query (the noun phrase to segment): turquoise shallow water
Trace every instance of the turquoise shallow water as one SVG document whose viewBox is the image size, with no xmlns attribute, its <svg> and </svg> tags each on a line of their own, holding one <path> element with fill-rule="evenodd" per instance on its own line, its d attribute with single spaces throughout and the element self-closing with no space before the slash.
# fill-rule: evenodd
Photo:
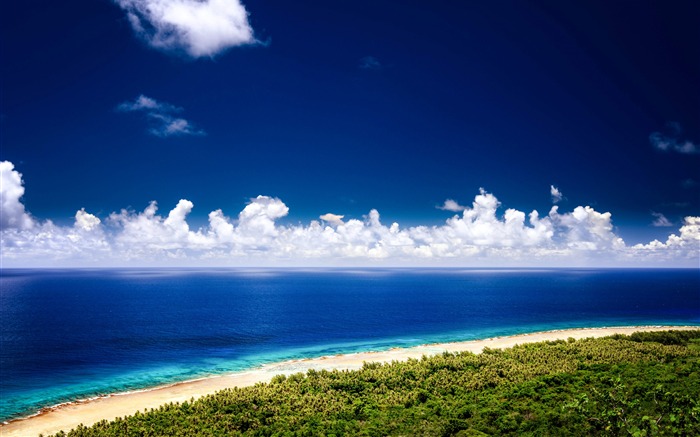
<svg viewBox="0 0 700 437">
<path fill-rule="evenodd" d="M 141 389 L 214 374 L 243 370 L 276 361 L 434 343 L 476 339 L 547 330 L 586 327 L 644 325 L 700 325 L 700 270 L 422 270 L 388 269 L 344 270 L 2 270 L 0 278 L 0 319 L 2 323 L 0 358 L 0 419 L 5 420 L 34 413 L 43 407 L 108 393 Z"/>
</svg>

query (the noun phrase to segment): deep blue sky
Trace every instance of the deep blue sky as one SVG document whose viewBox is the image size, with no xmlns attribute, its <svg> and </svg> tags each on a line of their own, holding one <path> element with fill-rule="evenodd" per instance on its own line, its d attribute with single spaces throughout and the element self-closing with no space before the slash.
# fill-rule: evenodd
<svg viewBox="0 0 700 437">
<path fill-rule="evenodd" d="M 375 207 L 387 222 L 398 220 L 404 225 L 439 223 L 454 213 L 434 209 L 448 197 L 469 205 L 480 186 L 495 194 L 504 206 L 546 214 L 551 206 L 550 183 L 563 191 L 562 212 L 583 204 L 612 213 L 617 232 L 629 243 L 646 242 L 677 230 L 683 216 L 700 213 L 700 155 L 656 150 L 648 137 L 672 122 L 682 126 L 681 138 L 700 143 L 700 1 L 431 1 L 363 1 L 301 2 L 249 0 L 245 2 L 256 37 L 267 44 L 233 48 L 213 59 L 191 59 L 154 50 L 134 35 L 123 10 L 109 0 L 73 0 L 69 2 L 44 1 L 27 2 L 5 1 L 0 6 L 2 98 L 1 107 L 0 160 L 10 160 L 25 177 L 25 207 L 36 216 L 68 224 L 79 207 L 102 217 L 123 207 L 142 210 L 150 200 L 157 200 L 164 214 L 183 197 L 194 202 L 193 222 L 203 222 L 209 211 L 220 208 L 234 217 L 251 197 L 263 194 L 281 198 L 291 209 L 287 222 L 307 222 L 328 211 L 357 219 Z M 142 95 L 183 108 L 181 115 L 207 134 L 162 138 L 150 135 L 144 114 L 117 112 L 117 105 Z M 675 226 L 653 228 L 651 211 L 663 213 Z M 361 68 L 370 56 L 375 68 Z"/>
</svg>

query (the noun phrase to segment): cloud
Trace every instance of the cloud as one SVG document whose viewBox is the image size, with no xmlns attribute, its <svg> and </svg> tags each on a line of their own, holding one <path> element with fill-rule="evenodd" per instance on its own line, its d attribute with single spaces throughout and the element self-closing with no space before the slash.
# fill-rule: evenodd
<svg viewBox="0 0 700 437">
<path fill-rule="evenodd" d="M 681 184 L 681 186 L 685 189 L 691 189 L 696 187 L 697 185 L 698 187 L 698 182 L 691 178 L 686 178 L 688 179 L 683 180 Z"/>
<path fill-rule="evenodd" d="M 653 147 L 662 151 L 673 151 L 684 154 L 695 154 L 700 153 L 700 146 L 686 139 L 681 139 L 682 130 L 680 124 L 675 122 L 667 123 L 665 132 L 653 132 L 649 137 L 650 142 Z"/>
<path fill-rule="evenodd" d="M 23 184 L 22 175 L 14 169 L 14 165 L 8 161 L 2 161 L 0 165 L 0 229 L 4 230 L 8 228 L 23 229 L 31 229 L 35 224 L 31 216 L 25 211 L 25 207 L 20 200 L 24 194 L 25 190 Z"/>
<path fill-rule="evenodd" d="M 343 221 L 344 215 L 338 215 L 330 213 L 326 213 L 326 214 L 320 216 L 319 219 L 328 223 L 335 226 L 344 225 Z"/>
<path fill-rule="evenodd" d="M 444 205 L 438 206 L 437 205 L 437 209 L 438 209 L 455 212 L 459 212 L 463 211 L 468 208 L 466 207 L 461 205 L 457 202 L 451 199 L 446 199 L 443 204 Z"/>
<path fill-rule="evenodd" d="M 681 250 L 686 248 L 685 255 L 691 258 L 694 263 L 693 267 L 697 267 L 697 263 L 700 256 L 700 217 L 689 216 L 684 218 L 684 223 L 680 230 L 680 237 L 673 233 L 668 237 L 665 243 L 655 240 L 647 244 L 638 244 L 632 247 L 638 251 L 647 251 L 656 252 L 656 254 L 666 255 L 670 249 L 683 253 Z"/>
<path fill-rule="evenodd" d="M 611 213 L 597 211 L 589 206 L 579 206 L 568 212 L 561 212 L 556 205 L 543 217 L 535 209 L 528 213 L 514 209 L 501 210 L 501 204 L 494 194 L 481 189 L 469 206 L 459 206 L 460 212 L 439 225 L 403 227 L 398 223 L 384 223 L 376 208 L 361 218 L 352 218 L 330 213 L 325 214 L 307 224 L 285 225 L 278 222 L 289 214 L 289 207 L 280 199 L 269 196 L 258 196 L 250 200 L 237 215 L 230 217 L 219 209 L 209 213 L 207 225 L 193 229 L 187 219 L 196 206 L 190 200 L 182 199 L 165 214 L 159 213 L 157 202 L 151 202 L 141 211 L 123 210 L 111 213 L 104 221 L 83 209 L 76 211 L 74 225 L 58 227 L 49 220 L 41 221 L 25 211 L 21 199 L 24 189 L 21 176 L 8 161 L 0 165 L 2 172 L 2 224 L 0 248 L 5 266 L 63 266 L 184 265 L 225 266 L 248 265 L 258 266 L 313 265 L 528 266 L 590 265 L 595 266 L 696 266 L 700 251 L 700 217 L 687 216 L 677 235 L 672 233 L 667 240 L 629 246 L 615 233 Z"/>
<path fill-rule="evenodd" d="M 152 126 L 148 131 L 155 136 L 164 137 L 190 135 L 205 135 L 204 131 L 197 128 L 191 124 L 188 120 L 177 117 L 173 114 L 184 111 L 179 107 L 158 101 L 144 95 L 140 95 L 133 101 L 124 102 L 117 106 L 117 110 L 123 112 L 144 112 L 149 120 Z"/>
<path fill-rule="evenodd" d="M 90 232 L 99 228 L 101 220 L 95 216 L 86 212 L 84 208 L 76 212 L 75 218 L 75 222 L 74 226 L 77 230 L 81 231 Z"/>
<path fill-rule="evenodd" d="M 159 102 L 151 98 L 144 95 L 140 95 L 132 102 L 124 102 L 118 106 L 118 110 L 127 112 L 132 111 L 138 111 L 145 110 L 151 112 L 178 112 L 182 111 L 182 108 Z"/>
<path fill-rule="evenodd" d="M 256 43 L 253 32 L 248 20 L 248 13 L 240 0 L 114 0 L 126 13 L 134 32 L 151 46 L 157 49 L 168 52 L 183 52 L 192 58 L 212 57 L 232 47 Z"/>
<path fill-rule="evenodd" d="M 149 118 L 156 121 L 156 126 L 149 129 L 149 132 L 154 135 L 161 137 L 177 136 L 182 135 L 204 135 L 205 132 L 196 128 L 187 120 L 180 118 L 176 118 L 166 114 L 149 113 Z"/>
<path fill-rule="evenodd" d="M 661 213 L 655 212 L 652 211 L 651 213 L 655 218 L 653 222 L 652 223 L 653 226 L 658 227 L 669 227 L 674 225 Z"/>
<path fill-rule="evenodd" d="M 382 64 L 380 63 L 378 59 L 372 56 L 367 56 L 360 59 L 359 68 L 365 70 L 378 70 L 382 68 Z"/>
<path fill-rule="evenodd" d="M 556 187 L 554 185 L 550 185 L 550 192 L 553 204 L 554 202 L 555 204 L 559 202 L 563 199 L 563 195 L 561 191 Z"/>
</svg>

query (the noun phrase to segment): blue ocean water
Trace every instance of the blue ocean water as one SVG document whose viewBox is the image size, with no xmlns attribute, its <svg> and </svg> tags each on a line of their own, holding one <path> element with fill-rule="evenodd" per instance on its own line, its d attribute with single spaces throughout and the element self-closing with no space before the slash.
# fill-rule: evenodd
<svg viewBox="0 0 700 437">
<path fill-rule="evenodd" d="M 552 270 L 370 269 L 282 270 L 161 270 L 151 269 L 101 270 L 3 270 L 0 274 L 0 421 L 27 415 L 43 407 L 112 392 L 127 391 L 214 374 L 247 369 L 267 362 L 429 343 L 475 339 L 537 331 L 581 327 L 636 325 L 700 325 L 700 270 L 617 270 L 560 269 Z"/>
</svg>

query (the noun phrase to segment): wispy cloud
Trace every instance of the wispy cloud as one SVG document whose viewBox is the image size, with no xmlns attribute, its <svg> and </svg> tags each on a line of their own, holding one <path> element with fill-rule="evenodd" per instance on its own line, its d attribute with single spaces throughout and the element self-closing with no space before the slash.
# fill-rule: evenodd
<svg viewBox="0 0 700 437">
<path fill-rule="evenodd" d="M 553 185 L 550 185 L 550 193 L 552 200 L 552 202 L 556 204 L 556 203 L 560 202 L 563 198 L 563 194 L 558 188 Z"/>
<path fill-rule="evenodd" d="M 652 211 L 651 214 L 655 219 L 652 223 L 653 226 L 658 227 L 670 227 L 674 225 L 666 218 L 664 214 Z"/>
<path fill-rule="evenodd" d="M 378 70 L 382 68 L 382 65 L 378 59 L 372 56 L 367 56 L 360 59 L 359 68 L 365 70 Z"/>
<path fill-rule="evenodd" d="M 687 178 L 681 182 L 681 186 L 686 189 L 691 189 L 696 187 L 697 185 L 698 187 L 698 182 L 691 178 Z"/>
<path fill-rule="evenodd" d="M 187 218 L 194 208 L 193 202 L 183 198 L 166 214 L 159 214 L 157 202 L 152 202 L 142 211 L 121 210 L 102 219 L 82 209 L 77 210 L 73 226 L 56 226 L 50 220 L 42 221 L 29 215 L 20 199 L 24 189 L 21 176 L 8 161 L 0 163 L 2 186 L 0 248 L 5 266 L 56 265 L 377 265 L 543 266 L 566 265 L 648 265 L 696 266 L 700 251 L 700 217 L 686 216 L 678 234 L 671 234 L 665 242 L 655 241 L 630 247 L 615 233 L 611 212 L 599 212 L 589 206 L 579 206 L 568 212 L 560 212 L 556 205 L 543 217 L 534 209 L 530 214 L 514 209 L 500 210 L 501 204 L 493 194 L 480 190 L 469 207 L 440 225 L 403 227 L 398 223 L 384 224 L 377 210 L 373 209 L 364 217 L 343 220 L 343 216 L 329 213 L 307 224 L 283 225 L 278 221 L 289 214 L 289 208 L 281 199 L 263 195 L 252 198 L 236 217 L 228 217 L 219 209 L 209 213 L 208 225 L 195 229 L 191 228 Z"/>
<path fill-rule="evenodd" d="M 182 108 L 166 103 L 160 102 L 144 95 L 140 95 L 133 101 L 128 101 L 118 105 L 117 110 L 123 112 L 144 112 L 152 126 L 149 130 L 151 134 L 162 137 L 189 135 L 205 135 L 204 131 L 195 127 L 188 120 L 176 116 L 175 114 L 183 112 Z"/>
<path fill-rule="evenodd" d="M 248 20 L 248 13 L 240 0 L 114 0 L 126 13 L 134 32 L 154 48 L 170 52 L 183 52 L 194 58 L 214 56 L 232 47 L 255 43 L 253 32 Z"/>
<path fill-rule="evenodd" d="M 662 151 L 671 151 L 684 154 L 695 154 L 700 153 L 700 146 L 686 139 L 682 139 L 682 129 L 679 123 L 675 122 L 668 122 L 664 132 L 653 132 L 649 138 L 651 145 L 655 148 Z"/>
</svg>

